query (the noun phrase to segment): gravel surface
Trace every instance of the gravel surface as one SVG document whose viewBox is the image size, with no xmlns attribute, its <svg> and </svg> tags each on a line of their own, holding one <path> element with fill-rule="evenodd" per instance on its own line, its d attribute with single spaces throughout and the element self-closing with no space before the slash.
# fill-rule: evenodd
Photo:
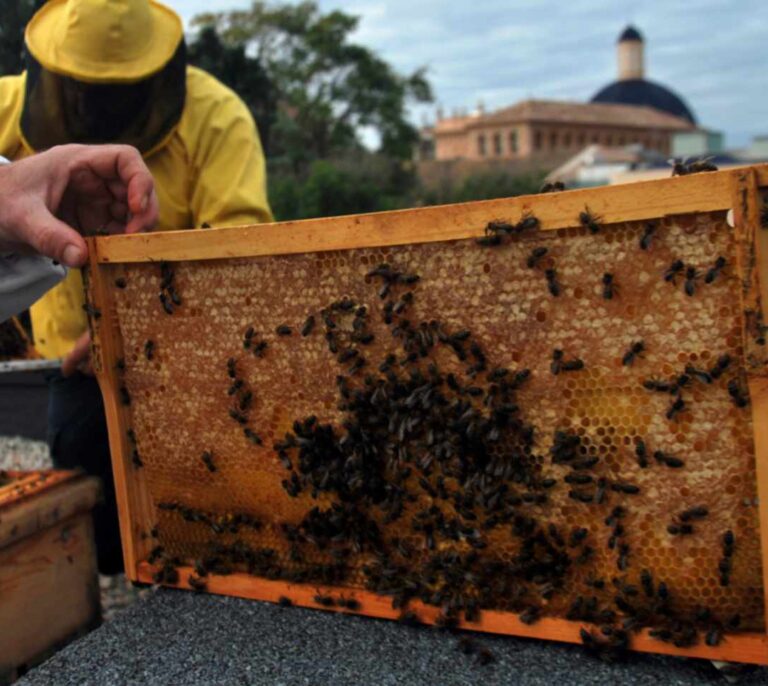
<svg viewBox="0 0 768 686">
<path fill-rule="evenodd" d="M 726 683 L 709 662 L 635 654 L 622 664 L 606 664 L 587 657 L 579 647 L 505 637 L 475 636 L 496 656 L 496 662 L 482 667 L 456 649 L 456 637 L 433 629 L 404 627 L 394 622 L 295 608 L 283 608 L 267 603 L 160 589 L 119 614 L 115 619 L 57 654 L 19 682 L 20 686 L 108 684 L 191 684 L 292 686 L 297 685 L 427 685 L 464 686 L 469 684 L 536 686 L 555 684 L 628 684 L 676 686 Z M 768 670 L 756 669 L 744 674 L 739 682 L 743 686 L 768 684 Z"/>
<path fill-rule="evenodd" d="M 26 470 L 47 469 L 52 467 L 50 453 L 47 444 L 43 441 L 32 440 L 18 436 L 0 436 L 0 469 L 13 470 Z"/>
</svg>

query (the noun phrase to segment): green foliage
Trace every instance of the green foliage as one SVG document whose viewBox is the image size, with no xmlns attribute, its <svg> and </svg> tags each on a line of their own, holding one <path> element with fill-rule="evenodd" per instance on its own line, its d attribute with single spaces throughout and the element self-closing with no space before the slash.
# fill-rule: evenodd
<svg viewBox="0 0 768 686">
<path fill-rule="evenodd" d="M 0 0 L 0 75 L 10 75 L 19 73 L 24 69 L 23 52 L 24 43 L 23 39 L 24 29 L 27 23 L 37 9 L 44 4 L 45 0 Z"/>
<path fill-rule="evenodd" d="M 407 120 L 406 107 L 410 101 L 429 102 L 433 95 L 422 69 L 404 77 L 371 51 L 350 41 L 350 35 L 357 27 L 358 19 L 341 11 L 322 12 L 314 2 L 307 1 L 296 4 L 271 4 L 255 0 L 249 10 L 200 15 L 193 20 L 193 25 L 214 29 L 225 45 L 242 48 L 260 64 L 274 90 L 278 105 L 274 125 L 270 134 L 270 156 L 280 158 L 294 170 L 298 170 L 315 160 L 338 156 L 360 149 L 359 132 L 366 127 L 374 130 L 380 138 L 380 153 L 401 159 L 409 158 L 419 133 Z M 213 71 L 227 84 L 229 78 Z"/>
<path fill-rule="evenodd" d="M 443 184 L 438 188 L 426 190 L 423 196 L 424 205 L 431 205 L 493 199 L 536 193 L 543 183 L 545 172 L 512 175 L 501 171 L 489 171 L 468 176 L 458 182 L 450 181 Z"/>
<path fill-rule="evenodd" d="M 231 45 L 223 43 L 213 26 L 203 26 L 188 49 L 189 62 L 209 72 L 235 91 L 248 106 L 257 124 L 265 150 L 269 154 L 271 130 L 276 118 L 277 105 L 275 89 L 258 59 L 248 56 L 242 44 Z"/>
<path fill-rule="evenodd" d="M 271 162 L 268 177 L 270 203 L 277 220 L 287 220 L 391 210 L 411 207 L 507 197 L 537 192 L 541 185 L 543 174 L 515 176 L 499 172 L 470 176 L 457 183 L 447 183 L 437 189 L 422 188 L 412 164 L 382 156 L 363 152 L 338 159 L 313 161 L 305 172 L 297 174 L 284 165 Z"/>
<path fill-rule="evenodd" d="M 272 162 L 268 173 L 269 197 L 274 214 L 278 220 L 301 219 L 397 209 L 408 206 L 411 201 L 410 189 L 415 185 L 414 173 L 401 162 L 378 155 L 362 152 L 342 159 L 313 161 L 305 172 L 295 173 L 284 165 Z"/>
</svg>

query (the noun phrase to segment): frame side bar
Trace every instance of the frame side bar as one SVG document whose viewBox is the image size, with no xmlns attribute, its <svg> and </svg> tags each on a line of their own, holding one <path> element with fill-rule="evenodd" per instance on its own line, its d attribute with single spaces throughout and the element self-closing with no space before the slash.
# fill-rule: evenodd
<svg viewBox="0 0 768 686">
<path fill-rule="evenodd" d="M 759 249 L 761 240 L 765 240 L 759 227 L 759 215 L 760 195 L 757 175 L 754 170 L 744 169 L 735 174 L 733 186 L 733 207 L 736 244 L 737 273 L 741 281 L 741 305 L 743 313 L 743 339 L 745 364 L 750 395 L 753 427 L 758 502 L 765 623 L 768 628 L 768 422 L 768 374 L 766 370 L 766 345 L 758 343 L 763 335 L 759 328 L 762 321 L 762 304 L 761 291 L 768 282 L 768 253 Z"/>
<path fill-rule="evenodd" d="M 118 506 L 120 531 L 126 574 L 131 581 L 138 581 L 138 562 L 146 557 L 149 547 L 148 538 L 142 535 L 153 526 L 153 507 L 142 469 L 134 466 L 132 460 L 132 446 L 128 444 L 127 430 L 130 426 L 130 415 L 129 408 L 120 403 L 119 396 L 121 383 L 116 365 L 124 352 L 111 288 L 106 282 L 110 268 L 99 264 L 95 261 L 94 238 L 87 238 L 91 265 L 85 280 L 87 302 L 102 313 L 99 317 L 88 316 L 92 339 L 92 358 L 103 400 L 107 422 L 112 468 Z"/>
</svg>

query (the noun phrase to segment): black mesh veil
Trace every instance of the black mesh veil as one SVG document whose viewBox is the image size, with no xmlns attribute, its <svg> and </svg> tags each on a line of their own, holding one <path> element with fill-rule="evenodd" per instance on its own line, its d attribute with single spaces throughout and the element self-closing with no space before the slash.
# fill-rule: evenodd
<svg viewBox="0 0 768 686">
<path fill-rule="evenodd" d="M 161 70 L 138 82 L 122 84 L 87 83 L 49 71 L 40 65 L 30 53 L 26 51 L 27 73 L 25 96 L 21 120 L 21 130 L 26 140 L 34 150 L 40 151 L 56 145 L 70 143 L 118 143 L 131 145 L 145 153 L 157 146 L 179 121 L 184 107 L 186 91 L 186 47 L 182 39 L 173 57 Z"/>
</svg>

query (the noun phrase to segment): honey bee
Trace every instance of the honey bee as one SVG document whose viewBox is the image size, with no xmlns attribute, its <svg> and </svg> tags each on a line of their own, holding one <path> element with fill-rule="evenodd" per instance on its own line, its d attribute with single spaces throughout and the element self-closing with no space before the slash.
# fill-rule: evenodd
<svg viewBox="0 0 768 686">
<path fill-rule="evenodd" d="M 685 407 L 685 402 L 679 394 L 668 409 L 666 413 L 666 418 L 671 421 L 676 419 L 678 414 L 684 411 Z"/>
<path fill-rule="evenodd" d="M 579 215 L 579 222 L 583 228 L 589 229 L 590 233 L 595 234 L 599 232 L 601 228 L 600 222 L 603 220 L 599 215 L 593 214 L 589 209 L 587 205 L 585 208 Z"/>
<path fill-rule="evenodd" d="M 150 361 L 153 359 L 155 345 L 153 340 L 147 340 L 144 345 L 144 351 L 146 359 Z"/>
<path fill-rule="evenodd" d="M 481 246 L 486 247 L 495 247 L 501 245 L 502 239 L 501 235 L 497 234 L 487 235 L 476 239 L 476 243 Z M 384 287 L 388 287 L 387 283 Z"/>
<path fill-rule="evenodd" d="M 730 365 L 731 361 L 732 361 L 730 355 L 725 354 L 720 356 L 709 372 L 710 377 L 714 380 L 718 379 Z"/>
<path fill-rule="evenodd" d="M 722 256 L 719 256 L 716 260 L 713 266 L 707 270 L 704 281 L 707 285 L 713 282 L 725 267 L 727 263 L 726 259 Z"/>
<path fill-rule="evenodd" d="M 679 468 L 683 467 L 685 463 L 682 459 L 669 455 L 659 450 L 654 452 L 654 457 L 656 461 L 669 467 L 674 468 Z"/>
<path fill-rule="evenodd" d="M 141 458 L 137 449 L 133 448 L 131 455 L 132 463 L 136 468 L 140 468 L 144 466 L 144 464 Z"/>
<path fill-rule="evenodd" d="M 559 180 L 554 182 L 548 182 L 543 184 L 539 191 L 540 194 L 546 193 L 559 192 L 566 190 L 565 184 Z"/>
<path fill-rule="evenodd" d="M 706 384 L 711 384 L 713 380 L 711 374 L 707 371 L 698 369 L 692 365 L 688 364 L 685 368 L 685 374 L 693 378 L 698 378 L 702 382 Z"/>
<path fill-rule="evenodd" d="M 542 246 L 533 249 L 530 254 L 528 258 L 526 263 L 528 268 L 534 268 L 539 264 L 540 260 L 544 258 L 548 252 L 547 248 Z"/>
<path fill-rule="evenodd" d="M 643 386 L 648 390 L 659 392 L 667 393 L 671 392 L 673 385 L 667 382 L 661 380 L 655 379 L 648 379 L 643 382 Z"/>
<path fill-rule="evenodd" d="M 560 349 L 553 349 L 552 360 L 550 367 L 550 370 L 552 374 L 556 375 L 560 373 L 562 366 L 562 362 L 564 355 L 563 351 Z"/>
<path fill-rule="evenodd" d="M 687 295 L 692 297 L 695 293 L 696 281 L 700 276 L 698 271 L 694 266 L 690 266 L 686 268 L 684 290 Z"/>
<path fill-rule="evenodd" d="M 717 171 L 718 167 L 711 162 L 712 157 L 708 157 L 688 162 L 688 158 L 681 160 L 674 158 L 668 161 L 672 166 L 672 176 L 677 176 L 688 175 L 696 173 Z"/>
<path fill-rule="evenodd" d="M 121 289 L 125 289 L 127 285 L 127 283 L 126 279 L 122 277 L 118 277 L 115 281 L 114 283 L 117 288 Z"/>
<path fill-rule="evenodd" d="M 277 335 L 282 336 L 290 336 L 292 333 L 292 329 L 289 325 L 282 324 L 277 327 L 276 330 Z"/>
<path fill-rule="evenodd" d="M 189 575 L 188 579 L 188 583 L 191 588 L 197 592 L 201 592 L 207 589 L 207 582 L 199 577 L 193 575 Z"/>
<path fill-rule="evenodd" d="M 602 294 L 604 299 L 611 300 L 614 296 L 616 294 L 617 288 L 615 284 L 613 274 L 609 273 L 604 273 L 602 278 L 603 290 Z"/>
<path fill-rule="evenodd" d="M 121 403 L 126 406 L 129 406 L 131 403 L 131 398 L 126 386 L 123 385 L 119 387 L 118 391 Z"/>
<path fill-rule="evenodd" d="M 709 514 L 708 508 L 704 506 L 695 506 L 685 510 L 678 515 L 679 519 L 683 522 L 687 522 L 693 519 L 699 519 L 705 517 Z"/>
<path fill-rule="evenodd" d="M 159 298 L 162 305 L 163 309 L 167 314 L 172 315 L 174 312 L 174 308 L 172 303 L 170 299 L 164 291 L 159 294 Z"/>
<path fill-rule="evenodd" d="M 664 280 L 671 283 L 676 284 L 676 279 L 678 275 L 682 272 L 685 267 L 684 261 L 677 259 L 668 267 L 664 275 Z"/>
<path fill-rule="evenodd" d="M 518 232 L 529 230 L 535 230 L 539 228 L 540 222 L 538 218 L 533 215 L 530 211 L 526 211 L 523 215 L 520 221 L 515 225 L 514 229 Z"/>
<path fill-rule="evenodd" d="M 558 283 L 556 270 L 553 268 L 549 268 L 545 270 L 545 275 L 548 289 L 551 295 L 555 297 L 559 296 L 561 292 L 561 288 L 559 283 Z"/>
<path fill-rule="evenodd" d="M 642 250 L 648 250 L 651 244 L 652 238 L 658 228 L 656 224 L 650 222 L 646 224 L 643 235 L 641 236 L 639 245 Z"/>
<path fill-rule="evenodd" d="M 263 442 L 260 436 L 249 428 L 245 428 L 244 433 L 245 437 L 252 443 L 256 445 L 262 445 Z"/>
<path fill-rule="evenodd" d="M 82 305 L 82 308 L 86 313 L 88 315 L 94 319 L 99 319 L 101 316 L 101 311 L 90 303 L 86 303 Z"/>
<path fill-rule="evenodd" d="M 360 602 L 353 598 L 340 598 L 338 601 L 338 605 L 341 607 L 354 612 L 360 610 L 361 606 Z"/>
<path fill-rule="evenodd" d="M 201 458 L 202 461 L 210 472 L 216 472 L 216 467 L 213 461 L 213 456 L 211 452 L 206 450 L 202 453 Z"/>
<path fill-rule="evenodd" d="M 635 447 L 635 452 L 637 460 L 638 465 L 643 469 L 648 467 L 648 462 L 647 449 L 645 443 L 642 439 L 639 439 Z"/>
<path fill-rule="evenodd" d="M 562 372 L 572 371 L 576 371 L 583 370 L 585 365 L 583 361 L 578 358 L 574 358 L 574 359 L 562 362 L 561 367 Z"/>
<path fill-rule="evenodd" d="M 749 404 L 749 400 L 746 394 L 739 384 L 739 382 L 735 379 L 728 382 L 727 389 L 730 396 L 736 406 L 740 408 L 744 408 Z"/>
<path fill-rule="evenodd" d="M 300 332 L 302 337 L 306 337 L 311 333 L 315 326 L 315 318 L 313 315 L 309 315 L 305 321 L 302 327 Z"/>
<path fill-rule="evenodd" d="M 645 350 L 644 342 L 642 340 L 633 342 L 628 350 L 624 355 L 622 359 L 622 365 L 627 366 L 631 366 L 637 357 L 640 357 Z"/>
</svg>

